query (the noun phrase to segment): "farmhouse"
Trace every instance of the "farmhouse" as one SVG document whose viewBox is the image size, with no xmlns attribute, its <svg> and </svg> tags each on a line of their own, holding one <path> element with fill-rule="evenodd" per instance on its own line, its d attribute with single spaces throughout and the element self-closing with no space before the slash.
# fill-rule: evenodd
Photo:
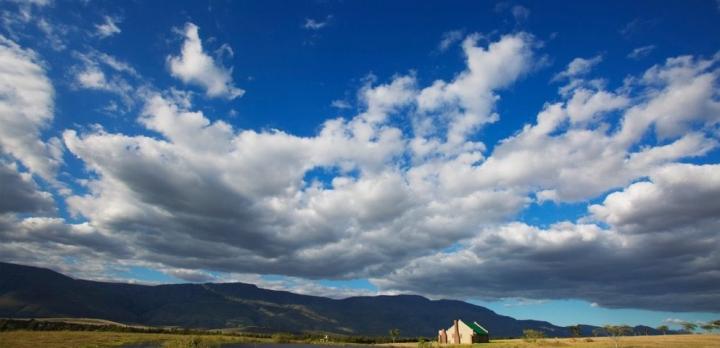
<svg viewBox="0 0 720 348">
<path fill-rule="evenodd" d="M 454 321 L 453 325 L 449 328 L 439 330 L 438 337 L 438 344 L 462 344 L 485 343 L 489 342 L 489 332 L 483 327 L 476 322 L 473 322 L 468 324 L 459 319 Z"/>
</svg>

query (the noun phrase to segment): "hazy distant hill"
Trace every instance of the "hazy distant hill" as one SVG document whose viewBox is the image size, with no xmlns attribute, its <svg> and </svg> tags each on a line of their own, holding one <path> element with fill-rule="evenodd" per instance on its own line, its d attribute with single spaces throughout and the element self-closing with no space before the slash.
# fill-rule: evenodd
<svg viewBox="0 0 720 348">
<path fill-rule="evenodd" d="M 543 321 L 519 320 L 497 314 L 483 307 L 456 300 L 441 300 L 433 301 L 414 295 L 355 297 L 340 300 L 262 289 L 250 284 L 238 283 L 177 284 L 152 286 L 101 282 L 74 279 L 47 269 L 4 263 L 0 263 L 0 317 L 79 317 L 104 319 L 126 323 L 159 326 L 178 326 L 196 328 L 221 328 L 234 327 L 251 331 L 279 331 L 294 332 L 319 331 L 358 335 L 386 335 L 390 328 L 399 328 L 403 336 L 421 336 L 434 337 L 438 329 L 450 326 L 454 318 L 480 322 L 495 336 L 520 336 L 523 329 L 529 328 L 543 331 L 550 337 L 569 336 L 569 330 Z M 639 333 L 657 334 L 654 329 L 643 327 Z M 583 332 L 588 336 L 594 327 L 583 325 Z"/>
</svg>

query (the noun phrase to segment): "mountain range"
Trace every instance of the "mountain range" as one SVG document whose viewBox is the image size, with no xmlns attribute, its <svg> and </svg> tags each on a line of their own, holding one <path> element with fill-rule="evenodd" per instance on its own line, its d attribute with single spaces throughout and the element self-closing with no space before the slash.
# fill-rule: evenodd
<svg viewBox="0 0 720 348">
<path fill-rule="evenodd" d="M 265 289 L 247 283 L 221 283 L 146 285 L 92 281 L 72 278 L 48 269 L 0 262 L 0 317 L 13 318 L 43 318 L 62 317 L 103 319 L 129 324 L 209 329 L 234 328 L 242 331 L 302 333 L 307 332 L 322 332 L 348 335 L 385 336 L 390 329 L 396 328 L 406 337 L 435 337 L 439 329 L 451 326 L 454 319 L 479 322 L 495 337 L 519 337 L 524 329 L 540 330 L 550 337 L 565 337 L 570 335 L 569 328 L 537 320 L 519 320 L 498 314 L 484 307 L 457 300 L 431 300 L 418 295 L 365 296 L 336 299 Z M 639 333 L 660 334 L 656 329 L 639 325 L 634 330 Z M 581 325 L 582 335 L 590 335 L 595 326 Z"/>
</svg>

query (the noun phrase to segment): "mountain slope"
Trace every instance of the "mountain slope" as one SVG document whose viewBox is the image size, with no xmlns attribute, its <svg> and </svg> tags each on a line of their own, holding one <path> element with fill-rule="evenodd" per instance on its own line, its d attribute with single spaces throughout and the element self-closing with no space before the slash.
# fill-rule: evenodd
<svg viewBox="0 0 720 348">
<path fill-rule="evenodd" d="M 104 319 L 126 323 L 159 326 L 176 326 L 196 328 L 238 328 L 242 330 L 299 332 L 318 331 L 357 335 L 386 335 L 390 328 L 398 328 L 404 336 L 421 336 L 434 337 L 438 329 L 450 326 L 454 318 L 480 322 L 495 336 L 520 336 L 523 329 L 531 328 L 545 332 L 549 336 L 568 336 L 570 330 L 543 321 L 519 320 L 497 314 L 485 308 L 460 301 L 448 300 L 432 301 L 423 297 L 413 295 L 354 297 L 339 300 L 264 289 L 251 284 L 238 283 L 176 284 L 155 286 L 101 282 L 74 279 L 46 269 L 0 262 L 0 317 L 80 317 Z"/>
</svg>

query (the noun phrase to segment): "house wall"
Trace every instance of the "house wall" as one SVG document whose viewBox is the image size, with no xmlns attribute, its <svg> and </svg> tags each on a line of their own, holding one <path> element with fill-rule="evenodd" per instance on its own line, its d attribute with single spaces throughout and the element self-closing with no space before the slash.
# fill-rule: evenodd
<svg viewBox="0 0 720 348">
<path fill-rule="evenodd" d="M 473 343 L 489 343 L 489 337 L 490 336 L 486 335 L 475 334 L 473 337 Z"/>
<path fill-rule="evenodd" d="M 472 344 L 474 341 L 475 332 L 468 326 L 464 322 L 460 321 L 455 321 L 453 325 L 446 330 L 447 336 L 447 343 L 452 344 Z M 455 330 L 457 326 L 457 331 Z"/>
<path fill-rule="evenodd" d="M 459 321 L 460 342 L 458 343 L 463 344 L 472 344 L 473 342 L 473 336 L 475 336 L 475 332 L 468 326 L 463 322 Z"/>
<path fill-rule="evenodd" d="M 438 343 L 441 344 L 447 344 L 448 342 L 448 337 L 447 333 L 445 329 L 441 329 L 438 333 Z"/>
</svg>

